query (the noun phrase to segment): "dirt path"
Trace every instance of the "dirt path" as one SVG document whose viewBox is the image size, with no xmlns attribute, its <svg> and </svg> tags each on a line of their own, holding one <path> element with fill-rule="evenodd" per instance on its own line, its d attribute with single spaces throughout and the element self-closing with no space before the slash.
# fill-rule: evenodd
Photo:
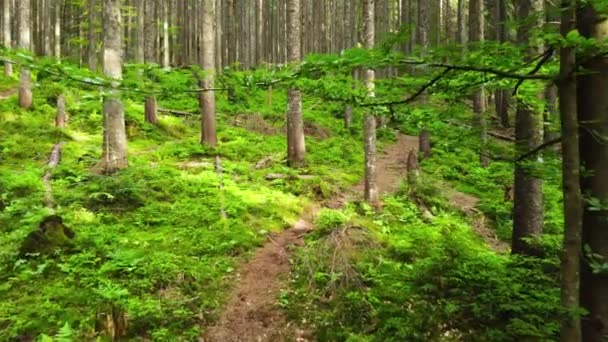
<svg viewBox="0 0 608 342">
<path fill-rule="evenodd" d="M 0 91 L 0 101 L 3 100 L 7 99 L 7 98 L 16 94 L 17 94 L 18 90 L 17 88 L 12 88 L 14 89 L 3 90 L 5 91 Z"/>
<path fill-rule="evenodd" d="M 291 228 L 270 238 L 268 242 L 256 252 L 252 259 L 242 266 L 235 281 L 236 285 L 219 319 L 214 326 L 210 326 L 201 341 L 210 342 L 253 342 L 310 341 L 309 333 L 298 328 L 294 322 L 290 322 L 277 304 L 282 284 L 290 270 L 290 257 L 294 249 L 302 245 L 304 236 L 313 229 L 313 222 L 319 207 L 308 208 L 299 221 Z M 418 137 L 400 135 L 396 142 L 378 154 L 377 165 L 378 177 L 377 184 L 381 194 L 389 193 L 397 190 L 406 172 L 406 161 L 409 150 L 418 148 Z M 327 206 L 340 207 L 348 201 L 361 197 L 363 182 L 345 194 L 327 201 Z"/>
<path fill-rule="evenodd" d="M 475 208 L 480 199 L 471 195 L 466 194 L 453 189 L 446 190 L 446 195 L 451 204 L 472 219 L 474 231 L 485 241 L 487 245 L 495 251 L 501 253 L 506 253 L 510 251 L 510 245 L 498 238 L 493 230 L 487 226 L 485 216 Z"/>
</svg>

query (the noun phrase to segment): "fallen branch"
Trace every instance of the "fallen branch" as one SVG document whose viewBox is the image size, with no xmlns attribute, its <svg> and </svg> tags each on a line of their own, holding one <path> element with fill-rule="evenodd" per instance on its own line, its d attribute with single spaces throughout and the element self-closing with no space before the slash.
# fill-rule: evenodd
<svg viewBox="0 0 608 342">
<path fill-rule="evenodd" d="M 61 160 L 61 154 L 64 143 L 65 142 L 61 142 L 53 145 L 47 166 L 47 169 L 42 178 L 44 187 L 44 196 L 43 200 L 46 207 L 52 209 L 54 206 L 54 199 L 52 193 L 52 186 L 51 182 L 52 176 L 52 172 L 59 164 Z"/>
<path fill-rule="evenodd" d="M 171 109 L 158 108 L 157 111 L 163 113 L 172 114 L 170 115 L 187 116 L 195 116 L 199 115 L 199 113 L 195 113 L 177 110 Z"/>
<path fill-rule="evenodd" d="M 276 180 L 280 179 L 293 180 L 297 179 L 302 180 L 307 180 L 314 179 L 314 176 L 310 175 L 297 175 L 277 174 L 268 174 L 264 176 L 266 180 Z"/>
<path fill-rule="evenodd" d="M 515 142 L 515 138 L 511 136 L 502 134 L 497 132 L 489 131 L 488 130 L 488 135 L 506 141 L 511 142 Z"/>
</svg>

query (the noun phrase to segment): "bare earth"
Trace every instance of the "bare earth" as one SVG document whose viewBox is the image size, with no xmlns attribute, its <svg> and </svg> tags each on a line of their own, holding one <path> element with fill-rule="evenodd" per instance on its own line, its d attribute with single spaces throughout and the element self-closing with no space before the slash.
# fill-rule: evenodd
<svg viewBox="0 0 608 342">
<path fill-rule="evenodd" d="M 15 89 L 10 89 L 2 91 L 0 91 L 0 100 L 3 100 L 13 95 L 17 94 L 18 90 L 17 88 L 13 88 Z"/>
<path fill-rule="evenodd" d="M 312 341 L 309 332 L 298 328 L 295 322 L 290 322 L 277 304 L 283 282 L 290 271 L 290 257 L 294 248 L 302 245 L 304 236 L 313 229 L 314 218 L 319 208 L 315 207 L 307 210 L 301 219 L 291 228 L 272 237 L 263 247 L 259 249 L 250 261 L 241 266 L 238 277 L 235 281 L 236 285 L 224 310 L 216 324 L 208 329 L 201 341 L 210 342 L 251 342 Z M 377 167 L 379 193 L 384 194 L 397 190 L 401 181 L 405 177 L 407 155 L 411 149 L 418 149 L 418 137 L 400 135 L 397 141 L 378 154 Z M 353 188 L 348 194 L 340 195 L 328 201 L 328 206 L 338 207 L 350 200 L 359 197 L 363 189 L 363 182 Z"/>
</svg>

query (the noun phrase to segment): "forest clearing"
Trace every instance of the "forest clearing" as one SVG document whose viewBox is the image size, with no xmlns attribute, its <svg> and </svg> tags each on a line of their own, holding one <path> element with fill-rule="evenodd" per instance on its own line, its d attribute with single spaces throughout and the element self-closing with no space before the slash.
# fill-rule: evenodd
<svg viewBox="0 0 608 342">
<path fill-rule="evenodd" d="M 608 18 L 607 0 L 2 0 L 0 65 L 0 290 L 0 341 L 164 341 L 235 342 L 286 341 L 527 341 L 602 342 L 608 340 L 608 180 Z"/>
</svg>

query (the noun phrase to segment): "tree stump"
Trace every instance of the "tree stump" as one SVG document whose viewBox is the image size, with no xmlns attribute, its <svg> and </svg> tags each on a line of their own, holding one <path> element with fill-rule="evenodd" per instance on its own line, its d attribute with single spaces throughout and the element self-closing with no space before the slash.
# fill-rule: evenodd
<svg viewBox="0 0 608 342">
<path fill-rule="evenodd" d="M 411 185 L 415 184 L 416 181 L 419 175 L 419 168 L 418 157 L 416 151 L 412 149 L 411 151 L 410 149 L 407 159 L 407 176 L 408 184 Z"/>
<path fill-rule="evenodd" d="M 157 105 L 156 98 L 153 96 L 148 96 L 145 100 L 145 121 L 152 124 L 157 124 Z"/>
<path fill-rule="evenodd" d="M 423 129 L 420 133 L 419 138 L 419 152 L 423 160 L 424 159 L 429 158 L 431 155 L 431 151 L 430 134 L 428 130 L 427 129 Z"/>
<path fill-rule="evenodd" d="M 57 128 L 61 128 L 61 129 L 65 128 L 67 121 L 66 111 L 65 96 L 61 93 L 57 98 L 56 106 L 57 108 L 56 113 L 55 124 Z"/>
</svg>

